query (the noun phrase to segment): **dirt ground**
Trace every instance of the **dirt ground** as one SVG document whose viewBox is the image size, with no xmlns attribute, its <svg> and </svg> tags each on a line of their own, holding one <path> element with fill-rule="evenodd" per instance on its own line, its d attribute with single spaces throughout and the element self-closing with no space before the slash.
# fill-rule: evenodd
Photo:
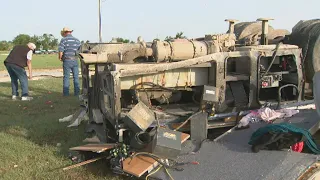
<svg viewBox="0 0 320 180">
<path fill-rule="evenodd" d="M 63 77 L 63 70 L 61 69 L 34 69 L 32 73 L 33 73 L 33 79 L 31 80 L 36 80 L 48 78 L 52 77 L 56 78 L 61 77 Z M 10 79 L 9 75 L 7 71 L 0 71 L 0 82 L 9 82 L 10 80 Z M 79 77 L 81 77 L 81 73 L 79 69 L 80 75 L 79 73 Z M 26 69 L 27 73 L 29 72 Z"/>
</svg>

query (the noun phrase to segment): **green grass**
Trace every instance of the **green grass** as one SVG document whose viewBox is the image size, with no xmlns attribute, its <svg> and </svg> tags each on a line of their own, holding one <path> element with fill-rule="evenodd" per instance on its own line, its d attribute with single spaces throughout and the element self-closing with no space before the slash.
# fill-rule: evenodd
<svg viewBox="0 0 320 180">
<path fill-rule="evenodd" d="M 32 65 L 33 69 L 58 69 L 62 68 L 62 64 L 58 59 L 58 55 L 56 54 L 49 54 L 45 55 L 33 55 Z M 0 71 L 5 70 L 5 66 L 3 64 L 4 61 L 7 56 L 8 55 L 1 55 L 2 54 L 6 54 L 0 52 L 0 67 Z"/>
<path fill-rule="evenodd" d="M 62 172 L 62 168 L 72 164 L 68 157 L 68 148 L 83 144 L 85 123 L 78 127 L 71 128 L 67 128 L 68 123 L 59 123 L 58 119 L 69 115 L 75 112 L 79 106 L 79 102 L 75 96 L 65 97 L 62 96 L 62 78 L 55 78 L 36 81 L 29 81 L 30 94 L 34 97 L 34 100 L 29 102 L 15 101 L 10 100 L 11 90 L 10 83 L 0 83 L 0 163 L 0 179 L 7 180 L 16 179 L 14 180 L 61 179 L 93 179 L 121 179 L 111 175 L 108 167 L 103 160 L 92 164 Z M 69 92 L 73 92 L 72 85 Z M 49 100 L 53 104 L 46 104 Z M 61 142 L 61 146 L 56 145 Z"/>
</svg>

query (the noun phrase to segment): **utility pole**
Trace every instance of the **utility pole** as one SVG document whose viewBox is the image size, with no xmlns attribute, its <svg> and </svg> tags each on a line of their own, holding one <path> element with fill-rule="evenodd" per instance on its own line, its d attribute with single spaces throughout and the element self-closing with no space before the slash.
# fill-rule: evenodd
<svg viewBox="0 0 320 180">
<path fill-rule="evenodd" d="M 97 0 L 99 1 L 99 43 L 102 43 L 101 27 L 101 0 Z"/>
</svg>

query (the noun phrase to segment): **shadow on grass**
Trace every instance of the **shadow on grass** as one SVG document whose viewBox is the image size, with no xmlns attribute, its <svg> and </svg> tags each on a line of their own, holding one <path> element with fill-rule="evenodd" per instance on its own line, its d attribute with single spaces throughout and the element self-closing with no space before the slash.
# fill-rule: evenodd
<svg viewBox="0 0 320 180">
<path fill-rule="evenodd" d="M 31 101 L 26 102 L 18 100 L 16 101 L 11 100 L 11 86 L 10 82 L 0 83 L 0 131 L 10 136 L 13 136 L 30 141 L 41 147 L 49 147 L 55 150 L 53 154 L 58 157 L 63 158 L 64 160 L 68 159 L 69 149 L 71 147 L 78 146 L 84 144 L 82 141 L 86 138 L 84 123 L 77 127 L 67 128 L 68 123 L 60 123 L 59 119 L 72 114 L 78 110 L 80 104 L 77 97 L 73 96 L 73 86 L 71 81 L 70 91 L 71 95 L 68 97 L 62 97 L 62 79 L 52 78 L 35 81 L 29 81 L 29 87 L 30 95 L 35 98 Z M 105 176 L 111 176 L 108 165 L 107 167 L 104 160 L 85 166 L 88 171 L 95 177 L 98 179 L 105 178 Z M 70 165 L 72 161 L 66 161 L 69 162 L 65 166 Z M 40 155 L 41 156 L 47 156 L 44 154 Z M 11 155 L 15 155 L 13 151 Z M 18 141 L 13 143 L 20 143 Z M 18 153 L 16 156 L 20 156 Z"/>
</svg>

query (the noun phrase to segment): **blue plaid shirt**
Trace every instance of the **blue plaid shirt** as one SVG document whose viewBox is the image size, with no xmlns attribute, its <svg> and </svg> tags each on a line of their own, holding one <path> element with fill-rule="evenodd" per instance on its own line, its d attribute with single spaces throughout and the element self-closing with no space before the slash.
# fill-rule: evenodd
<svg viewBox="0 0 320 180">
<path fill-rule="evenodd" d="M 81 47 L 81 42 L 70 34 L 65 37 L 61 39 L 60 43 L 58 48 L 59 52 L 63 52 L 62 60 L 63 58 L 63 60 L 67 59 L 71 59 L 76 60 L 77 58 L 77 56 L 76 56 L 79 51 L 80 45 Z"/>
</svg>

